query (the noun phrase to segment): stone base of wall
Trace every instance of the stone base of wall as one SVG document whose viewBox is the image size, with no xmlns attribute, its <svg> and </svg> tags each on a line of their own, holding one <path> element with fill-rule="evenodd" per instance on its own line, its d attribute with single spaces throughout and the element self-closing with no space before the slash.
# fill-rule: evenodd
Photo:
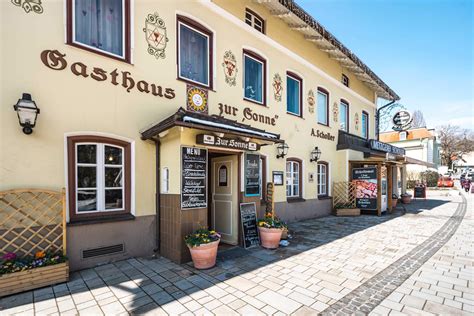
<svg viewBox="0 0 474 316">
<path fill-rule="evenodd" d="M 331 197 L 326 199 L 308 199 L 303 201 L 287 202 L 279 202 L 275 203 L 275 208 L 277 216 L 283 220 L 287 222 L 292 222 L 307 219 L 322 217 L 330 215 L 332 211 L 332 201 Z"/>
<path fill-rule="evenodd" d="M 69 259 L 70 269 L 72 271 L 93 267 L 97 265 L 125 259 L 130 257 L 147 256 L 153 255 L 156 244 L 156 218 L 153 214 L 148 216 L 139 216 L 132 220 L 91 224 L 71 225 L 67 225 L 67 254 Z M 117 245 L 122 243 L 125 247 L 123 252 L 107 255 L 103 255 L 86 259 L 81 258 L 83 250 L 88 250 L 103 247 Z"/>
</svg>

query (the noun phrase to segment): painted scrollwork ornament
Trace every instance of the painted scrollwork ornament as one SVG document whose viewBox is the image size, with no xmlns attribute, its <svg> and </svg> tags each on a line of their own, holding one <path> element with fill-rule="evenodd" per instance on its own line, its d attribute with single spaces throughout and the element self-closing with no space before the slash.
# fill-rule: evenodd
<svg viewBox="0 0 474 316">
<path fill-rule="evenodd" d="M 355 122 L 355 130 L 359 130 L 359 114 L 357 113 L 355 113 L 355 118 L 354 116 Z"/>
<path fill-rule="evenodd" d="M 169 40 L 167 36 L 167 31 L 165 23 L 163 19 L 156 13 L 152 14 L 148 14 L 145 23 L 145 28 L 142 29 L 145 33 L 145 37 L 148 44 L 148 53 L 154 56 L 158 59 L 161 58 L 165 58 L 165 51 L 167 44 Z"/>
<path fill-rule="evenodd" d="M 282 98 L 283 87 L 282 84 L 282 80 L 281 76 L 277 73 L 276 73 L 273 78 L 273 82 L 272 84 L 274 91 L 274 98 L 276 101 L 281 102 Z"/>
<path fill-rule="evenodd" d="M 237 63 L 235 55 L 229 50 L 224 53 L 223 62 L 222 64 L 225 76 L 225 82 L 231 86 L 236 86 L 236 76 L 238 71 L 237 67 Z"/>
<path fill-rule="evenodd" d="M 334 122 L 338 122 L 339 111 L 339 107 L 336 101 L 335 103 L 334 101 L 333 106 L 333 118 Z"/>
<path fill-rule="evenodd" d="M 43 13 L 43 9 L 41 0 L 11 0 L 12 3 L 17 6 L 23 8 L 26 13 L 33 12 L 39 14 Z"/>
<path fill-rule="evenodd" d="M 315 103 L 315 97 L 314 92 L 311 88 L 308 93 L 307 101 L 308 103 L 308 110 L 310 114 L 314 113 Z"/>
</svg>

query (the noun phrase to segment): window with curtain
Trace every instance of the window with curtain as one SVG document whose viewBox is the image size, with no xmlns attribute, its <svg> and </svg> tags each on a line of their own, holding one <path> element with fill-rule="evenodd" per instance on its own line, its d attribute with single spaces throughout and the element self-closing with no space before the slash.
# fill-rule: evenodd
<svg viewBox="0 0 474 316">
<path fill-rule="evenodd" d="M 364 112 L 362 112 L 361 123 L 361 127 L 362 137 L 367 139 L 370 136 L 368 135 L 369 129 L 369 120 L 368 113 Z"/>
<path fill-rule="evenodd" d="M 85 47 L 124 59 L 127 57 L 126 50 L 126 40 L 128 25 L 126 29 L 126 15 L 130 14 L 126 10 L 126 0 L 70 0 L 69 4 L 73 8 L 67 12 L 72 12 L 72 17 L 67 16 L 73 29 L 68 32 L 73 38 L 68 38 L 68 42 Z"/>
<path fill-rule="evenodd" d="M 317 106 L 318 110 L 317 112 L 318 116 L 317 121 L 318 119 L 318 123 L 328 126 L 329 124 L 328 120 L 329 102 L 329 93 L 325 90 L 321 88 L 318 88 L 317 99 Z"/>
<path fill-rule="evenodd" d="M 301 181 L 301 171 L 300 169 L 301 165 L 299 161 L 293 160 L 288 160 L 286 164 L 286 194 L 288 198 L 297 198 L 301 197 L 301 187 L 300 189 Z"/>
<path fill-rule="evenodd" d="M 189 21 L 184 21 L 183 18 L 178 18 L 179 38 L 179 49 L 178 47 L 179 59 L 178 65 L 179 71 L 179 77 L 186 80 L 209 87 L 211 87 L 210 79 L 211 75 L 210 57 L 211 33 L 206 29 L 204 29 Z"/>
<path fill-rule="evenodd" d="M 302 108 L 301 104 L 302 80 L 298 77 L 292 74 L 288 73 L 287 76 L 287 112 L 301 117 L 301 108 Z"/>
<path fill-rule="evenodd" d="M 318 196 L 327 196 L 328 194 L 328 164 L 324 162 L 319 162 L 317 166 L 317 188 Z"/>
<path fill-rule="evenodd" d="M 131 144 L 120 140 L 96 136 L 74 136 L 68 138 L 68 160 L 69 198 L 71 219 L 98 216 L 107 216 L 111 214 L 130 213 L 131 201 Z"/>
<path fill-rule="evenodd" d="M 265 94 L 264 88 L 265 68 L 265 60 L 252 53 L 244 51 L 244 99 L 258 103 L 263 105 L 265 102 L 264 94 Z"/>
<path fill-rule="evenodd" d="M 339 117 L 340 129 L 347 132 L 349 131 L 348 122 L 349 105 L 346 101 L 342 100 L 340 101 L 339 110 Z"/>
</svg>

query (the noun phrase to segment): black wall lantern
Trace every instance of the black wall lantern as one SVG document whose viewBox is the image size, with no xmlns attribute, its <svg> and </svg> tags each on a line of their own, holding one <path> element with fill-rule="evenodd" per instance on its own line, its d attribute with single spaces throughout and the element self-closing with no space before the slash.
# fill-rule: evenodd
<svg viewBox="0 0 474 316">
<path fill-rule="evenodd" d="M 19 123 L 23 128 L 23 132 L 28 135 L 32 133 L 36 123 L 37 116 L 40 112 L 40 109 L 36 105 L 36 103 L 32 100 L 31 95 L 27 93 L 23 93 L 22 98 L 18 100 L 17 104 L 13 106 L 18 115 Z"/>
<path fill-rule="evenodd" d="M 317 162 L 319 159 L 321 155 L 321 150 L 316 146 L 311 152 L 310 162 Z"/>
<path fill-rule="evenodd" d="M 283 158 L 287 155 L 289 147 L 286 143 L 280 143 L 277 145 L 277 149 L 278 153 L 276 157 L 277 159 L 279 158 Z"/>
</svg>

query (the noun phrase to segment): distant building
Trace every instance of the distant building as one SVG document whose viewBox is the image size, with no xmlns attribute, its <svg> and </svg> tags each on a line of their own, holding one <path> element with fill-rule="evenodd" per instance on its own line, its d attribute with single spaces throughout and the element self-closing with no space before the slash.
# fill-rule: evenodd
<svg viewBox="0 0 474 316">
<path fill-rule="evenodd" d="M 458 172 L 459 171 L 465 172 L 465 171 L 474 169 L 474 152 L 470 152 L 468 153 L 456 158 L 453 163 L 453 167 L 454 171 Z"/>
<path fill-rule="evenodd" d="M 380 134 L 380 141 L 388 143 L 401 148 L 404 148 L 406 152 L 406 156 L 423 162 L 422 164 L 411 164 L 407 165 L 407 172 L 411 171 L 420 172 L 429 169 L 433 169 L 437 170 L 441 166 L 440 145 L 435 129 L 429 129 L 425 127 L 421 127 L 399 132 L 398 131 L 384 132 Z"/>
</svg>

